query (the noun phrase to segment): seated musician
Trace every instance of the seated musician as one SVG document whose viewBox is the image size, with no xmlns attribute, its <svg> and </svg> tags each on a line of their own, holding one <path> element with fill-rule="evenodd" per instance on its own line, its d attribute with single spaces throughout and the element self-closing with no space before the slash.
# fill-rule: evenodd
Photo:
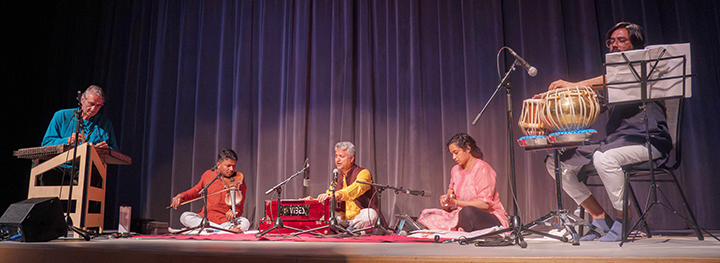
<svg viewBox="0 0 720 263">
<path fill-rule="evenodd" d="M 105 100 L 105 96 L 101 87 L 94 85 L 90 85 L 82 94 L 80 103 L 81 107 L 83 123 L 83 128 L 78 136 L 79 143 L 89 142 L 94 144 L 95 147 L 108 147 L 117 151 L 118 148 L 113 127 L 109 119 L 102 115 L 97 115 L 104 104 Z M 76 120 L 74 112 L 77 108 L 70 108 L 57 111 L 52 118 L 42 142 L 42 146 L 69 144 L 75 144 Z"/>
<path fill-rule="evenodd" d="M 351 231 L 357 229 L 365 228 L 373 225 L 378 217 L 377 209 L 378 201 L 374 196 L 374 190 L 371 185 L 356 182 L 356 181 L 373 182 L 371 173 L 366 169 L 355 164 L 355 146 L 349 142 L 338 142 L 335 147 L 335 162 L 337 169 L 343 173 L 338 175 L 337 186 L 335 197 L 336 201 L 340 201 L 344 202 L 344 207 L 338 208 L 345 211 L 339 214 L 339 224 Z M 326 192 L 318 195 L 317 200 L 322 203 L 327 201 L 332 203 L 332 186 Z M 305 199 L 310 199 L 310 196 Z"/>
<path fill-rule="evenodd" d="M 180 218 L 181 223 L 187 227 L 195 227 L 200 225 L 205 211 L 207 211 L 207 215 L 210 225 L 217 228 L 227 229 L 237 232 L 242 232 L 247 231 L 250 226 L 249 220 L 242 216 L 244 205 L 244 198 L 247 186 L 244 182 L 244 175 L 240 172 L 236 172 L 237 157 L 236 153 L 230 149 L 222 149 L 218 156 L 216 167 L 215 169 L 207 170 L 202 176 L 199 182 L 192 188 L 175 196 L 172 200 L 171 208 L 176 209 L 185 201 L 191 200 L 201 197 L 200 191 L 216 177 L 219 173 L 221 177 L 213 182 L 207 189 L 208 193 L 207 200 L 207 210 L 205 206 L 197 213 L 188 211 L 183 213 Z M 236 199 L 235 204 L 232 203 L 230 191 L 234 191 L 231 189 L 236 189 Z M 235 214 L 233 214 L 231 205 L 235 206 Z"/>
<path fill-rule="evenodd" d="M 418 218 L 418 222 L 433 230 L 472 231 L 483 229 L 495 226 L 508 226 L 508 218 L 503 206 L 499 199 L 499 194 L 495 188 L 496 174 L 492 167 L 482 160 L 483 156 L 474 139 L 465 133 L 460 133 L 453 136 L 447 144 L 448 149 L 457 165 L 451 169 L 451 179 L 447 193 L 440 197 L 440 203 L 443 209 L 425 208 Z"/>
<path fill-rule="evenodd" d="M 644 115 L 641 103 L 617 105 L 609 109 L 609 118 L 606 127 L 606 136 L 599 146 L 585 146 L 571 149 L 561 152 L 560 159 L 563 187 L 566 193 L 589 212 L 593 219 L 592 224 L 606 234 L 593 230 L 579 240 L 584 241 L 598 239 L 605 242 L 621 241 L 622 237 L 622 200 L 624 189 L 624 177 L 622 166 L 645 161 L 649 159 L 645 136 L 646 130 L 643 120 Z M 649 131 L 651 137 L 652 155 L 658 159 L 665 159 L 672 147 L 672 142 L 667 127 L 664 104 L 660 102 L 647 103 Z M 638 25 L 626 22 L 619 22 L 606 33 L 606 46 L 613 52 L 618 52 L 645 48 L 643 28 Z M 589 164 L 593 164 L 603 183 L 617 214 L 616 218 L 607 214 L 592 195 L 587 186 L 579 182 L 578 174 L 582 167 Z M 573 83 L 562 80 L 558 80 L 550 84 L 549 90 L 565 87 L 582 86 L 588 86 L 603 84 L 603 76 L 589 79 Z M 554 177 L 554 162 L 552 158 L 546 158 L 546 164 L 549 174 Z M 602 90 L 603 86 L 593 86 L 593 89 Z"/>
</svg>

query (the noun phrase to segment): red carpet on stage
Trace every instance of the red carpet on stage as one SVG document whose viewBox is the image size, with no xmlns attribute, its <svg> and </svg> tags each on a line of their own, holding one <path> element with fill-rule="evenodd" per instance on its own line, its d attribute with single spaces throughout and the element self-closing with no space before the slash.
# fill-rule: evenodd
<svg viewBox="0 0 720 263">
<path fill-rule="evenodd" d="M 150 235 L 136 236 L 132 238 L 145 239 L 182 239 L 205 240 L 245 241 L 285 241 L 308 242 L 351 242 L 374 243 L 388 242 L 397 243 L 430 243 L 434 240 L 424 238 L 408 237 L 399 235 L 385 236 L 376 235 L 338 238 L 339 237 L 319 237 L 309 234 L 304 234 L 297 236 L 266 235 L 261 237 L 257 237 L 253 234 L 212 234 L 210 235 Z"/>
</svg>

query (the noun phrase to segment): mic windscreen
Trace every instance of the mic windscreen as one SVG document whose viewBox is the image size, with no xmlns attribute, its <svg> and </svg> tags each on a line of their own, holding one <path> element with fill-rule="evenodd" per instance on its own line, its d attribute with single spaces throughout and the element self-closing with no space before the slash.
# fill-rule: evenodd
<svg viewBox="0 0 720 263">
<path fill-rule="evenodd" d="M 339 169 L 335 168 L 333 171 L 333 174 L 340 174 L 341 173 Z"/>
<path fill-rule="evenodd" d="M 537 70 L 536 68 L 531 66 L 528 71 L 528 74 L 532 77 L 536 76 L 537 74 Z"/>
<path fill-rule="evenodd" d="M 425 197 L 430 197 L 432 196 L 432 192 L 428 190 L 424 190 L 422 196 Z"/>
<path fill-rule="evenodd" d="M 308 170 L 309 166 L 309 158 L 306 158 L 303 168 L 304 172 L 304 176 L 303 185 L 305 187 L 309 187 L 310 183 L 310 179 Z"/>
</svg>

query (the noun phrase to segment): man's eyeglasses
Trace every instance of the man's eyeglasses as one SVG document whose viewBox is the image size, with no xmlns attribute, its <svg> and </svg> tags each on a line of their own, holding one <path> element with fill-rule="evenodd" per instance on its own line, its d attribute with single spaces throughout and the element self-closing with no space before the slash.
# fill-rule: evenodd
<svg viewBox="0 0 720 263">
<path fill-rule="evenodd" d="M 617 40 L 618 45 L 620 46 L 624 46 L 628 44 L 629 39 L 622 37 L 615 39 L 614 38 L 608 39 L 606 41 L 606 45 L 609 49 Z"/>
</svg>

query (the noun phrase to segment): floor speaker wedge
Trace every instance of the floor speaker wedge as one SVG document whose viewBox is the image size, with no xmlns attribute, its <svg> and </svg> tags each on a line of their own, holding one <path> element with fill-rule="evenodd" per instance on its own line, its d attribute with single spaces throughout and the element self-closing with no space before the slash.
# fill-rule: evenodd
<svg viewBox="0 0 720 263">
<path fill-rule="evenodd" d="M 15 203 L 9 206 L 0 219 L 0 226 L 6 227 L 11 235 L 21 234 L 20 240 L 24 242 L 42 242 L 56 239 L 67 234 L 67 224 L 65 223 L 61 201 L 56 197 L 46 197 L 42 198 L 32 198 Z"/>
</svg>

